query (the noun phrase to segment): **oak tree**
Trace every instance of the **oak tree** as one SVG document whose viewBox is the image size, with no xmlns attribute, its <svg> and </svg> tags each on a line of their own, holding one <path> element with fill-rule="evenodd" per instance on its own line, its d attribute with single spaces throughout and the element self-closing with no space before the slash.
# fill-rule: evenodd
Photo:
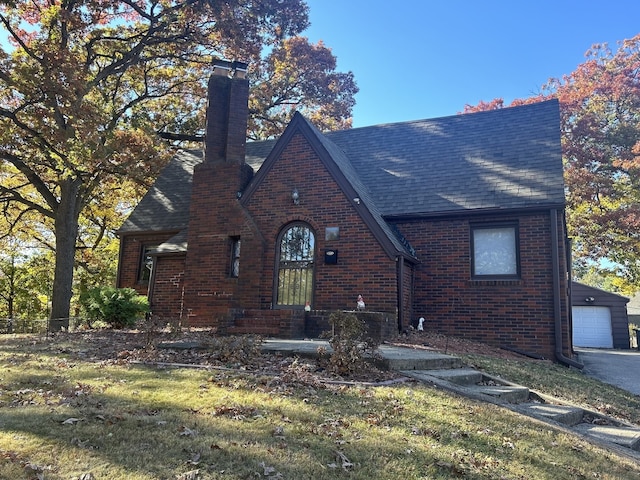
<svg viewBox="0 0 640 480">
<path fill-rule="evenodd" d="M 195 133 L 200 129 L 208 69 L 214 58 L 239 58 L 260 66 L 256 73 L 257 80 L 276 78 L 264 74 L 270 61 L 261 64 L 263 52 L 286 52 L 291 39 L 308 27 L 307 7 L 302 0 L 20 0 L 0 2 L 0 203 L 12 229 L 20 228 L 26 217 L 39 218 L 40 226 L 34 230 L 43 242 L 56 250 L 51 319 L 68 319 L 77 245 L 93 243 L 109 227 L 101 213 L 105 199 L 130 199 L 119 195 L 125 183 L 148 185 L 169 157 L 170 149 L 156 132 Z M 281 82 L 283 90 L 270 92 L 280 100 L 269 105 L 295 104 L 307 107 L 302 97 L 315 95 L 317 102 L 343 103 L 346 107 L 326 105 L 317 108 L 336 116 L 335 124 L 348 122 L 354 89 L 350 75 L 333 77 L 330 57 L 322 46 L 312 46 L 304 41 L 293 41 L 311 62 L 324 57 L 324 63 L 315 69 L 330 79 L 315 92 L 313 88 Z M 278 77 L 294 77 L 284 65 L 279 64 Z M 335 89 L 343 85 L 350 89 L 342 98 Z M 121 212 L 126 208 L 115 200 L 112 212 Z M 92 242 L 80 238 L 80 234 L 97 235 Z M 311 83 L 320 78 L 309 74 Z"/>
</svg>

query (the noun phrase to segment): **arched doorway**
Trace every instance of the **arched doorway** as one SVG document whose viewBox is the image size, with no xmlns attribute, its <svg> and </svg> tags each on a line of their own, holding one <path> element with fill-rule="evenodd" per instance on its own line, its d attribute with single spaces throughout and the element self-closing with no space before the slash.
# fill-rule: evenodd
<svg viewBox="0 0 640 480">
<path fill-rule="evenodd" d="M 304 223 L 295 223 L 287 226 L 279 235 L 277 244 L 278 248 L 276 262 L 276 286 L 274 294 L 274 307 L 279 308 L 302 308 L 307 303 L 312 304 L 315 250 L 315 236 L 310 226 Z"/>
</svg>

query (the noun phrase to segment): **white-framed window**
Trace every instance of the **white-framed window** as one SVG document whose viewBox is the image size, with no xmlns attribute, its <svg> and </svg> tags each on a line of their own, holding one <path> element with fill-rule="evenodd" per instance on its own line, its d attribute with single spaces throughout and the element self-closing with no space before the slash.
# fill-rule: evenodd
<svg viewBox="0 0 640 480">
<path fill-rule="evenodd" d="M 495 277 L 518 278 L 520 274 L 519 255 L 518 226 L 514 223 L 509 224 L 471 225 L 471 233 L 472 246 L 471 250 L 472 258 L 472 278 Z"/>
</svg>

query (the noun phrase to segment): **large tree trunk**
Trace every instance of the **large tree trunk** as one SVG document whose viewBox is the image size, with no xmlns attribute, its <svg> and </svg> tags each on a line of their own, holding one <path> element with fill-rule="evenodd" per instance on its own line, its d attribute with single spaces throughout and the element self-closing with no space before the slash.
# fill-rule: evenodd
<svg viewBox="0 0 640 480">
<path fill-rule="evenodd" d="M 81 183 L 80 179 L 64 179 L 60 186 L 60 199 L 55 218 L 55 237 L 56 241 L 55 260 L 55 266 L 52 297 L 52 306 L 50 316 L 50 330 L 55 331 L 69 327 L 69 316 L 72 291 L 76 241 L 78 233 L 79 201 L 78 193 Z"/>
<path fill-rule="evenodd" d="M 9 289 L 7 301 L 8 313 L 8 318 L 13 320 L 14 316 L 14 304 L 16 292 L 16 263 L 15 256 L 13 253 L 11 256 L 11 265 L 8 276 L 9 285 Z M 10 328 L 8 333 L 12 333 Z"/>
</svg>

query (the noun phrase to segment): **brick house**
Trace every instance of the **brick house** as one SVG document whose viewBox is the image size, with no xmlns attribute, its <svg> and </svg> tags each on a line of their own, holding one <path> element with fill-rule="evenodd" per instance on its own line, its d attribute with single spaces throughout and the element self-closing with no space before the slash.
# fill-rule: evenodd
<svg viewBox="0 0 640 480">
<path fill-rule="evenodd" d="M 132 287 L 149 296 L 153 315 L 193 326 L 216 326 L 221 333 L 256 333 L 285 337 L 315 336 L 327 326 L 327 315 L 336 310 L 354 310 L 358 295 L 363 295 L 366 307 L 362 314 L 381 337 L 392 336 L 423 319 L 425 329 L 464 337 L 568 362 L 572 351 L 567 247 L 558 104 L 554 101 L 471 114 L 321 133 L 304 117 L 297 113 L 279 139 L 245 143 L 248 90 L 244 64 L 219 62 L 211 77 L 204 151 L 183 151 L 176 155 L 118 231 L 121 241 L 117 286 Z"/>
</svg>

